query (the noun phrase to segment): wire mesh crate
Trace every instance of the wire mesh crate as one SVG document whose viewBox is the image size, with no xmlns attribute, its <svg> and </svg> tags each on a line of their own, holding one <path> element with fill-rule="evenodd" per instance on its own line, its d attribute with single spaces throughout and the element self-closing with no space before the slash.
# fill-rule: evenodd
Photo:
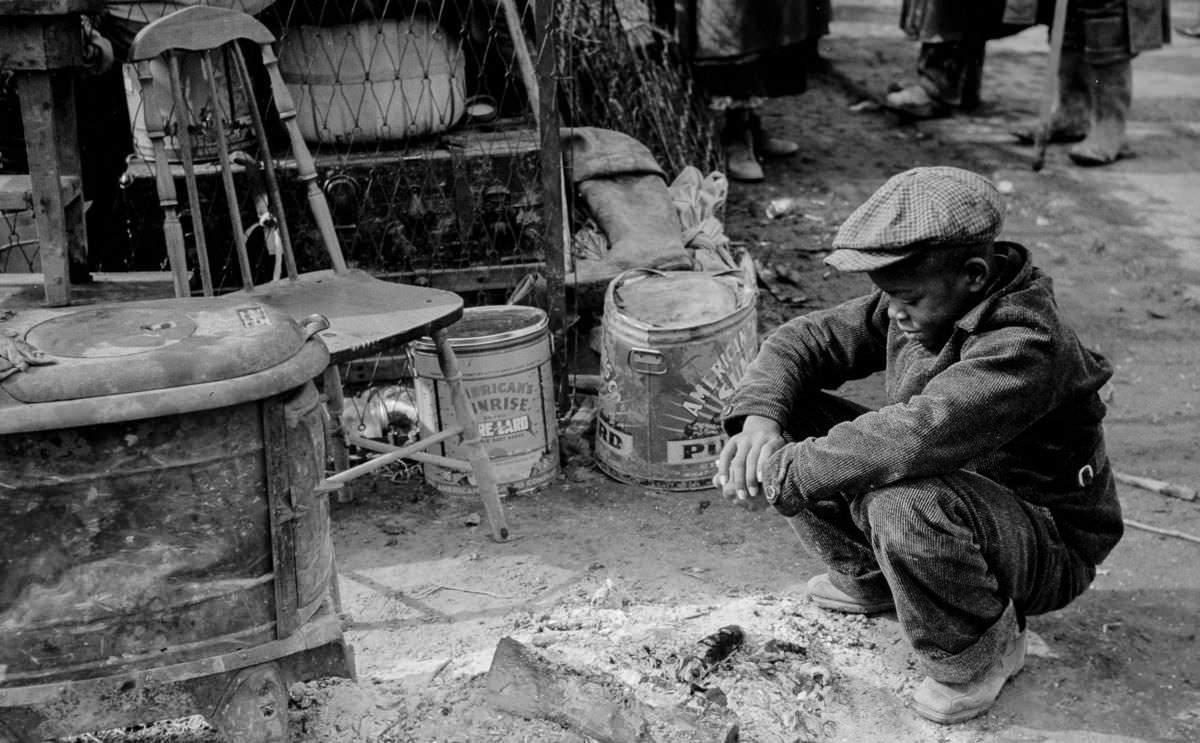
<svg viewBox="0 0 1200 743">
<path fill-rule="evenodd" d="M 318 163 L 318 182 L 329 200 L 348 262 L 378 275 L 459 290 L 511 288 L 523 275 L 539 269 L 562 248 L 549 242 L 545 210 L 562 208 L 558 190 L 549 199 L 543 165 L 543 147 L 529 93 L 537 88 L 527 38 L 537 39 L 532 8 L 520 9 L 509 0 L 437 0 L 421 2 L 333 4 L 316 0 L 282 0 L 262 9 L 257 16 L 277 33 L 280 70 L 297 106 L 299 126 Z M 163 262 L 156 210 L 154 192 L 144 149 L 138 146 L 124 180 L 130 263 L 141 268 L 146 260 Z M 205 89 L 199 85 L 188 96 L 188 125 L 194 141 L 217 124 L 217 110 L 233 111 L 226 126 L 237 128 L 238 91 Z M 263 214 L 255 180 L 247 174 L 237 184 L 262 280 L 272 272 L 270 216 Z M 284 178 L 285 209 L 302 271 L 306 257 L 323 254 L 304 206 L 303 184 Z M 218 178 L 200 178 L 201 215 L 212 245 L 229 244 L 227 212 Z M 233 289 L 237 283 L 236 261 L 215 256 L 216 283 Z M 142 107 L 156 104 L 129 93 L 130 121 L 140 121 Z M 169 103 L 161 105 L 170 122 L 175 114 Z M 183 213 L 185 230 L 198 215 Z M 208 100 L 219 95 L 220 107 Z"/>
</svg>

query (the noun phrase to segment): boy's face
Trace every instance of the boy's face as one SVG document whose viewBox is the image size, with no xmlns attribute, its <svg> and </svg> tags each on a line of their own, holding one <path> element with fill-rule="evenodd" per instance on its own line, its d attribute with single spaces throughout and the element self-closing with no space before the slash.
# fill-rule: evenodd
<svg viewBox="0 0 1200 743">
<path fill-rule="evenodd" d="M 924 265 L 913 265 L 912 261 L 904 261 L 867 274 L 872 282 L 887 295 L 889 317 L 907 338 L 918 342 L 929 351 L 937 352 L 950 337 L 955 323 L 978 301 L 979 292 L 986 283 L 987 274 L 986 261 L 971 259 L 961 263 L 935 260 Z"/>
</svg>

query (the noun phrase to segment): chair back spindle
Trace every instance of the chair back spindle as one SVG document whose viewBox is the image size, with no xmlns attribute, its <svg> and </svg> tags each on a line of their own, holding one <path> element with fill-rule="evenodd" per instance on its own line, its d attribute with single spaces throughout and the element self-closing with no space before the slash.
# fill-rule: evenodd
<svg viewBox="0 0 1200 743">
<path fill-rule="evenodd" d="M 228 211 L 243 288 L 251 291 L 254 286 L 253 274 L 246 243 L 245 233 L 241 228 L 240 204 L 233 176 L 232 159 L 224 124 L 227 114 L 219 95 L 213 95 L 212 100 L 218 123 L 213 128 L 216 141 L 218 160 L 222 165 L 220 172 Z M 201 69 L 210 89 L 215 89 L 218 83 L 211 60 L 211 50 L 200 52 Z M 227 116 L 232 120 L 232 110 Z"/>
<path fill-rule="evenodd" d="M 255 105 L 250 107 L 250 115 L 259 149 L 259 153 L 264 165 L 261 170 L 266 186 L 268 204 L 277 224 L 287 278 L 295 281 L 299 275 L 295 260 L 289 229 L 286 223 L 278 180 L 265 125 L 260 109 Z M 240 46 L 233 44 L 231 50 L 237 73 L 248 90 L 252 85 L 248 65 Z"/>
<path fill-rule="evenodd" d="M 335 274 L 347 273 L 347 266 L 336 233 L 330 209 L 317 181 L 317 174 L 314 160 L 304 140 L 296 119 L 297 111 L 291 95 L 282 77 L 274 49 L 271 44 L 262 44 L 263 62 L 269 77 L 272 94 L 280 119 L 286 130 L 297 166 L 298 178 L 305 186 L 310 209 L 328 253 Z"/>
</svg>

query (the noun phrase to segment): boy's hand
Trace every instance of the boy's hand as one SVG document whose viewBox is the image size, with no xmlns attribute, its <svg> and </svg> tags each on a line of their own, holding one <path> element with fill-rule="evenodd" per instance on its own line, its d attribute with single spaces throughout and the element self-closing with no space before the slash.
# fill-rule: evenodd
<svg viewBox="0 0 1200 743">
<path fill-rule="evenodd" d="M 714 485 L 722 490 L 725 497 L 752 510 L 762 510 L 767 504 L 761 493 L 761 471 L 770 456 L 785 444 L 779 424 L 773 420 L 764 417 L 751 415 L 744 420 L 742 431 L 728 440 L 717 461 L 717 473 L 713 479 Z"/>
</svg>

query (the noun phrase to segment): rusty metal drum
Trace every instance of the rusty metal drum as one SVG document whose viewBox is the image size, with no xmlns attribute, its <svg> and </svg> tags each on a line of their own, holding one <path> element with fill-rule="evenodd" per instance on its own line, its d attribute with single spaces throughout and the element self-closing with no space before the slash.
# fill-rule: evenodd
<svg viewBox="0 0 1200 743">
<path fill-rule="evenodd" d="M 553 480 L 560 470 L 548 319 L 545 311 L 532 307 L 507 305 L 465 308 L 462 318 L 449 329 L 449 342 L 459 361 L 465 390 L 474 406 L 479 432 L 494 467 L 501 494 L 529 492 Z M 423 338 L 411 345 L 416 401 L 423 436 L 455 424 L 453 407 L 432 340 Z M 428 463 L 424 465 L 425 480 L 442 492 L 456 494 L 477 492 L 467 473 Z M 450 440 L 441 444 L 443 456 L 466 459 L 468 453 Z"/>
<path fill-rule="evenodd" d="M 154 716 L 150 707 L 119 703 L 122 692 L 137 693 L 154 678 L 177 682 L 276 658 L 324 642 L 340 643 L 340 624 L 329 624 L 300 641 L 299 630 L 330 602 L 335 577 L 327 500 L 316 489 L 325 468 L 325 412 L 312 381 L 329 363 L 323 343 L 278 310 L 245 297 L 155 301 L 55 310 L 25 310 L 0 319 L 0 333 L 26 341 L 56 363 L 33 367 L 0 380 L 0 709 L 23 711 L 31 736 L 49 737 L 132 723 L 131 710 Z M 62 699 L 82 700 L 81 683 L 108 694 L 108 701 L 62 715 L 34 714 L 40 704 L 66 711 Z M 201 710 L 159 709 L 160 716 L 177 716 Z"/>
<path fill-rule="evenodd" d="M 601 374 L 595 449 L 598 467 L 616 480 L 676 491 L 698 490 L 711 487 L 714 463 L 726 440 L 718 417 L 757 350 L 756 282 L 749 266 L 739 270 L 716 273 L 635 269 L 618 276 L 607 287 L 602 327 Z"/>
</svg>

